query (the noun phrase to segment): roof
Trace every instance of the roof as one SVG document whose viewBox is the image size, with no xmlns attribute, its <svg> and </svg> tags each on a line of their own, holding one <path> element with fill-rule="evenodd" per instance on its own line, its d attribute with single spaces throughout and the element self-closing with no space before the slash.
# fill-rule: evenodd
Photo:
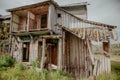
<svg viewBox="0 0 120 80">
<path fill-rule="evenodd" d="M 0 19 L 4 19 L 11 18 L 11 15 L 7 15 L 3 16 L 1 14 Z"/>
<path fill-rule="evenodd" d="M 88 5 L 90 4 L 86 2 L 82 2 L 80 3 L 74 3 L 65 5 L 61 5 L 61 7 L 68 7 L 79 6 L 84 5 Z"/>
<path fill-rule="evenodd" d="M 51 3 L 57 6 L 59 5 L 54 1 L 52 0 L 47 0 L 45 1 L 33 4 L 28 5 L 15 8 L 9 9 L 7 9 L 8 12 L 19 11 L 17 10 L 22 10 L 30 8 L 34 8 L 40 6 L 41 5 L 50 4 Z"/>
<path fill-rule="evenodd" d="M 54 25 L 57 26 L 65 30 L 79 38 L 83 39 L 87 39 L 86 38 L 90 40 L 96 41 L 98 41 L 96 42 L 101 41 L 99 42 L 104 41 L 102 42 L 107 41 L 111 38 L 114 40 L 117 40 L 118 38 L 119 37 L 115 37 L 116 36 L 118 35 L 108 30 L 109 29 L 104 27 L 100 28 L 96 27 L 90 28 L 92 27 L 88 28 L 70 28 L 63 26 L 59 24 Z M 114 37 L 113 39 L 113 35 Z"/>
</svg>

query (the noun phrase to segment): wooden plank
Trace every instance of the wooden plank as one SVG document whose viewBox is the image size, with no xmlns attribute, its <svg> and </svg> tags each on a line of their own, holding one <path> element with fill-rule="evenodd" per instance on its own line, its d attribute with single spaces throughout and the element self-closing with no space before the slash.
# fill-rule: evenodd
<svg viewBox="0 0 120 80">
<path fill-rule="evenodd" d="M 45 63 L 44 59 L 45 61 L 45 51 L 46 43 L 46 39 L 43 39 L 43 41 L 42 45 L 43 43 L 42 48 L 42 53 L 41 66 L 41 70 L 42 70 L 44 66 L 44 61 Z"/>
<path fill-rule="evenodd" d="M 66 45 L 65 38 L 66 40 L 65 34 L 66 34 L 63 30 L 62 34 L 63 36 L 62 40 L 63 42 L 62 47 L 63 45 L 63 49 L 62 62 L 62 69 L 63 69 L 65 65 L 64 66 L 65 58 L 64 60 L 65 55 Z"/>
</svg>

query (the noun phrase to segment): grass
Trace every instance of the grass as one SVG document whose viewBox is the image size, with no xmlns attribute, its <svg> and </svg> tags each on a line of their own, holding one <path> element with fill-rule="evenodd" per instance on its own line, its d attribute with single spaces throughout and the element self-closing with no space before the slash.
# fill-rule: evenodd
<svg viewBox="0 0 120 80">
<path fill-rule="evenodd" d="M 57 71 L 51 71 L 49 72 L 45 70 L 41 71 L 43 72 L 38 72 L 34 69 L 28 69 L 22 70 L 15 68 L 12 68 L 8 69 L 2 73 L 2 75 L 0 77 L 1 80 L 72 80 L 72 77 L 66 75 L 65 76 L 63 72 Z"/>
<path fill-rule="evenodd" d="M 33 67 L 29 68 L 27 67 L 22 63 L 13 63 L 11 67 L 11 65 L 7 66 L 1 66 L 0 69 L 0 80 L 73 80 L 73 77 L 69 74 L 65 72 L 59 71 L 50 71 L 44 70 L 40 72 L 37 72 L 35 68 L 35 67 L 39 67 L 39 65 L 37 61 L 33 61 L 32 64 Z M 112 72 L 111 74 L 107 74 L 107 75 L 104 73 L 96 77 L 96 80 L 119 80 L 120 78 L 120 61 L 119 63 L 120 56 L 114 56 L 114 58 L 112 60 Z M 5 60 L 4 64 L 9 64 L 6 62 L 10 62 L 11 64 L 11 61 L 8 61 L 12 59 L 10 57 L 7 56 L 5 59 L 6 54 L 4 57 L 4 59 L 2 58 L 0 59 L 1 61 Z M 82 78 L 78 78 L 75 80 L 89 80 L 85 78 L 80 79 Z M 7 59 L 9 58 L 10 58 L 11 59 Z"/>
<path fill-rule="evenodd" d="M 37 72 L 35 68 L 36 67 L 38 67 L 38 62 L 36 61 L 34 62 L 32 62 L 33 67 L 29 68 L 26 67 L 28 66 L 26 66 L 22 63 L 15 63 L 14 65 L 12 64 L 14 66 L 8 65 L 10 66 L 1 66 L 0 69 L 0 80 L 73 80 L 72 76 L 69 74 L 65 72 L 59 71 L 52 71 L 42 70 L 41 72 Z M 7 60 L 5 59 L 4 59 L 5 61 Z M 6 62 L 5 63 L 6 65 Z"/>
</svg>

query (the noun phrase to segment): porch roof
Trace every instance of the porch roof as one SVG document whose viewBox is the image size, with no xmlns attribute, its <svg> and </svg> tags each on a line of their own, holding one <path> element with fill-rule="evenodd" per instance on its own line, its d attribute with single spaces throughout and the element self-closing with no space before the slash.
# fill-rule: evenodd
<svg viewBox="0 0 120 80">
<path fill-rule="evenodd" d="M 114 40 L 117 40 L 118 38 L 116 33 L 114 29 L 111 30 L 113 31 L 109 31 L 109 29 L 104 27 L 102 28 L 97 27 L 83 28 L 68 28 L 64 26 L 58 24 L 54 25 L 57 26 L 65 30 L 79 38 L 83 39 L 87 39 L 99 42 L 105 42 L 109 41 L 110 38 Z"/>
</svg>

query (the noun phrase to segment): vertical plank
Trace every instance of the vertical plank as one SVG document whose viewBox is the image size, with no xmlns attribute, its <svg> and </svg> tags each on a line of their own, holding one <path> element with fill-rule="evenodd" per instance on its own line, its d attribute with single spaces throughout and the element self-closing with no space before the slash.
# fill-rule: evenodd
<svg viewBox="0 0 120 80">
<path fill-rule="evenodd" d="M 62 54 L 63 52 L 62 57 L 62 70 L 63 68 L 65 65 L 64 66 L 65 58 L 64 60 L 65 52 L 66 47 L 64 46 L 66 46 L 65 37 L 65 33 L 66 32 L 62 31 L 63 39 L 62 37 L 63 41 L 62 39 L 63 42 L 62 47 L 63 45 L 63 50 Z"/>
<path fill-rule="evenodd" d="M 46 39 L 43 39 L 43 41 L 42 45 L 43 43 L 42 48 L 42 53 L 41 66 L 41 70 L 42 70 L 44 66 L 45 54 L 46 41 Z"/>
</svg>

